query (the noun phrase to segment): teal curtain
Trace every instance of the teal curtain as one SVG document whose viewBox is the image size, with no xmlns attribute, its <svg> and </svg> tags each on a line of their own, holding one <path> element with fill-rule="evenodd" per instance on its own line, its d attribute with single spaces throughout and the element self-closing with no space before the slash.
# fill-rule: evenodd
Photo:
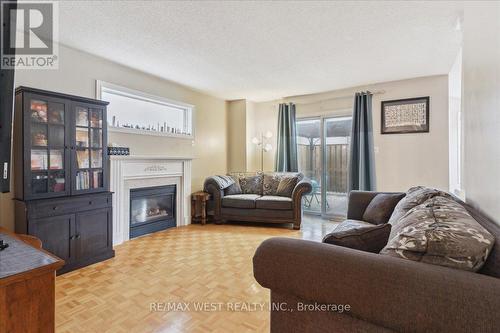
<svg viewBox="0 0 500 333">
<path fill-rule="evenodd" d="M 355 94 L 352 122 L 352 128 L 350 150 L 349 173 L 349 191 L 356 190 L 372 191 L 376 190 L 375 181 L 375 166 L 374 155 L 373 134 L 372 111 L 372 94 L 369 92 L 360 92 Z"/>
<path fill-rule="evenodd" d="M 278 123 L 277 144 L 275 164 L 275 171 L 282 172 L 298 172 L 297 148 L 296 125 L 296 109 L 293 103 L 286 104 L 284 103 L 279 105 Z"/>
</svg>

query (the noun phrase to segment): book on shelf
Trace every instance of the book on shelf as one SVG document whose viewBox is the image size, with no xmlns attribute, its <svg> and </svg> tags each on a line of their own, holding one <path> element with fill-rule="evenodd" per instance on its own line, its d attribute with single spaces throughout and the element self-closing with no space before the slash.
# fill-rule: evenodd
<svg viewBox="0 0 500 333">
<path fill-rule="evenodd" d="M 31 155 L 31 169 L 34 170 L 47 170 L 47 166 L 48 162 L 47 157 L 47 151 L 45 150 L 32 150 Z"/>
<path fill-rule="evenodd" d="M 81 171 L 77 173 L 76 180 L 76 189 L 79 190 L 89 189 L 90 188 L 90 184 L 89 171 Z"/>
<path fill-rule="evenodd" d="M 63 169 L 63 152 L 59 150 L 51 150 L 50 153 L 50 169 L 53 170 Z"/>
<path fill-rule="evenodd" d="M 93 188 L 98 188 L 103 185 L 101 183 L 101 179 L 102 173 L 100 172 L 94 171 L 93 174 Z"/>
</svg>

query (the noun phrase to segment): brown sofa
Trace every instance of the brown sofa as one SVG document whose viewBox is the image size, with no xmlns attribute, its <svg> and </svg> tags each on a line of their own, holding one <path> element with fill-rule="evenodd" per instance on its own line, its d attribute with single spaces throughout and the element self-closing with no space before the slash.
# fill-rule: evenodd
<svg viewBox="0 0 500 333">
<path fill-rule="evenodd" d="M 301 173 L 281 173 L 279 175 L 296 176 L 298 181 L 293 190 L 290 197 L 273 195 L 264 195 L 262 190 L 263 182 L 253 191 L 256 193 L 232 194 L 228 194 L 228 184 L 223 184 L 214 177 L 209 177 L 205 180 L 204 187 L 205 191 L 211 194 L 211 198 L 208 204 L 209 215 L 212 215 L 216 223 L 222 223 L 226 221 L 242 221 L 272 223 L 292 223 L 294 229 L 300 229 L 302 214 L 301 200 L 303 195 L 309 193 L 312 189 L 310 181 L 304 178 Z M 237 183 L 238 177 L 247 176 L 257 176 L 272 175 L 273 173 L 241 173 L 232 176 Z"/>
<path fill-rule="evenodd" d="M 278 332 L 499 332 L 500 326 L 500 251 L 500 226 L 472 207 L 456 199 L 485 228 L 495 237 L 495 244 L 484 266 L 476 273 L 371 253 L 323 243 L 285 238 L 273 238 L 261 243 L 253 258 L 255 278 L 262 286 L 271 290 L 271 300 L 276 307 L 271 312 L 271 332 Z M 372 192 L 351 192 L 349 200 L 347 219 L 359 220 L 371 200 L 377 193 Z M 332 311 L 278 311 L 276 304 L 286 304 L 288 309 L 296 309 L 299 304 L 348 304 L 351 310 L 340 313 Z"/>
</svg>

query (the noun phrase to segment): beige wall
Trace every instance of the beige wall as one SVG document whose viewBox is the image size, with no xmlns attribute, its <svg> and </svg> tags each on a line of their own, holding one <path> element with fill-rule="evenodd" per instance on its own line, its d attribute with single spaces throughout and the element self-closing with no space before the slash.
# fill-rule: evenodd
<svg viewBox="0 0 500 333">
<path fill-rule="evenodd" d="M 283 100 L 297 103 L 297 117 L 310 117 L 324 115 L 338 116 L 352 114 L 353 92 L 364 90 L 377 91 L 384 90 L 384 94 L 375 94 L 373 98 L 373 114 L 377 185 L 378 190 L 391 191 L 398 191 L 405 190 L 414 185 L 426 185 L 441 188 L 447 190 L 449 181 L 448 172 L 448 80 L 447 75 L 442 75 L 369 85 L 318 94 L 290 97 Z M 430 133 L 380 135 L 381 101 L 422 96 L 430 96 Z M 255 132 L 270 129 L 276 134 L 278 112 L 277 105 L 282 101 L 255 103 Z M 265 157 L 265 170 L 272 170 L 274 163 L 275 150 Z M 251 157 L 254 166 L 260 164 L 260 156 L 255 154 Z M 349 97 L 334 99 L 330 98 L 348 96 Z"/>
<path fill-rule="evenodd" d="M 227 101 L 227 149 L 228 153 L 227 160 L 228 166 L 227 168 L 229 172 L 246 171 L 246 158 L 247 138 L 246 133 L 247 115 L 246 100 Z"/>
<path fill-rule="evenodd" d="M 265 134 L 266 130 L 262 130 L 260 125 L 256 121 L 259 108 L 262 104 L 253 102 L 246 100 L 237 100 L 235 101 L 228 101 L 228 114 L 227 118 L 228 130 L 228 140 L 227 144 L 228 150 L 228 172 L 234 172 L 255 171 L 261 169 L 260 158 L 260 148 L 251 141 L 256 137 L 260 139 L 261 132 Z M 254 157 L 259 155 L 259 161 Z M 272 162 L 269 158 L 266 162 Z M 273 170 L 271 168 L 264 170 Z"/>
<path fill-rule="evenodd" d="M 477 2 L 465 6 L 464 16 L 463 81 L 464 141 L 464 175 L 466 200 L 487 214 L 500 224 L 500 150 L 499 146 L 500 138 L 500 2 Z"/>
<path fill-rule="evenodd" d="M 209 175 L 225 173 L 227 168 L 226 130 L 226 104 L 224 100 L 212 97 L 184 86 L 149 75 L 92 55 L 61 46 L 59 70 L 21 70 L 16 72 L 16 86 L 22 85 L 72 94 L 88 97 L 95 98 L 95 83 L 96 79 L 113 83 L 144 92 L 195 105 L 195 141 L 152 136 L 133 135 L 120 133 L 109 133 L 109 141 L 131 147 L 131 154 L 140 155 L 155 155 L 190 156 L 194 157 L 192 186 L 193 190 L 201 189 L 205 177 Z M 0 198 L 0 225 L 13 228 L 13 221 L 12 194 L 2 194 Z"/>
</svg>

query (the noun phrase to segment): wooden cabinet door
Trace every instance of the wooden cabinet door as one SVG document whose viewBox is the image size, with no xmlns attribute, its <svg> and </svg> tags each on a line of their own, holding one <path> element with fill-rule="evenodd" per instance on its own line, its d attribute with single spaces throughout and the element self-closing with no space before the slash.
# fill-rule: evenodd
<svg viewBox="0 0 500 333">
<path fill-rule="evenodd" d="M 72 177 L 71 194 L 78 194 L 102 192 L 108 189 L 108 170 L 106 112 L 106 108 L 98 105 L 80 102 L 74 102 L 72 105 L 72 121 L 73 129 L 71 143 L 72 141 Z"/>
<path fill-rule="evenodd" d="M 42 218 L 38 218 L 32 221 L 33 230 L 29 233 L 37 237 L 41 240 L 43 249 L 44 249 L 60 258 L 64 260 L 66 264 L 70 263 L 75 260 L 76 254 L 73 240 L 75 233 L 75 215 L 72 214 Z"/>
<path fill-rule="evenodd" d="M 96 210 L 83 212 L 76 214 L 76 246 L 79 260 L 91 258 L 104 252 L 111 250 L 112 246 L 112 239 L 111 235 L 112 231 L 112 223 L 111 208 L 105 208 Z"/>
<path fill-rule="evenodd" d="M 36 199 L 67 196 L 70 192 L 70 177 L 69 121 L 70 115 L 69 108 L 70 104 L 67 100 L 38 94 L 26 93 L 24 99 L 24 186 L 24 199 Z"/>
</svg>

